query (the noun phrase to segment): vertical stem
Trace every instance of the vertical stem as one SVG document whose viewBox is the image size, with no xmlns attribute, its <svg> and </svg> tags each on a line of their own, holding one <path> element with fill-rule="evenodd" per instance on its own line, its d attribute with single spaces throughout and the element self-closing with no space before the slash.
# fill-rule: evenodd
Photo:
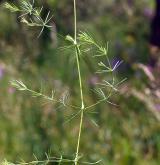
<svg viewBox="0 0 160 165">
<path fill-rule="evenodd" d="M 79 87 L 81 99 L 81 111 L 80 120 L 79 129 L 78 138 L 76 150 L 75 161 L 75 165 L 78 165 L 79 154 L 79 150 L 81 137 L 82 127 L 83 123 L 84 109 L 85 108 L 84 105 L 84 98 L 83 93 L 82 80 L 81 76 L 80 63 L 79 58 L 80 54 L 80 50 L 78 45 L 77 42 L 77 17 L 76 4 L 76 0 L 74 0 L 74 40 L 75 48 L 76 58 L 77 66 L 79 81 Z"/>
<path fill-rule="evenodd" d="M 79 85 L 81 96 L 81 111 L 80 120 L 79 129 L 78 138 L 76 150 L 75 165 L 77 165 L 79 156 L 79 149 L 81 137 L 82 127 L 83 123 L 84 109 L 85 108 L 84 105 L 83 91 L 82 86 L 81 74 L 79 60 L 77 47 L 76 50 L 76 54 L 77 64 L 79 79 Z"/>
<path fill-rule="evenodd" d="M 74 36 L 75 44 L 77 44 L 77 13 L 76 4 L 76 0 L 74 0 Z"/>
</svg>

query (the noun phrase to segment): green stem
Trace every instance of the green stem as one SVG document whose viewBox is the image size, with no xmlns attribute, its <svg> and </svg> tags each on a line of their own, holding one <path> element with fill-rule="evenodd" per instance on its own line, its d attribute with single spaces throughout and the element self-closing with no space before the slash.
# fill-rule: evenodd
<svg viewBox="0 0 160 165">
<path fill-rule="evenodd" d="M 77 13 L 76 4 L 76 0 L 74 0 L 74 36 L 75 44 L 77 44 Z"/>
<path fill-rule="evenodd" d="M 83 91 L 82 84 L 81 73 L 79 60 L 78 53 L 79 55 L 77 48 L 76 49 L 76 54 L 77 66 L 79 78 L 79 85 L 81 97 L 81 111 L 80 120 L 79 129 L 78 138 L 77 145 L 76 149 L 77 147 L 76 151 L 75 164 L 76 165 L 78 164 L 79 154 L 79 149 L 81 137 L 82 127 L 83 123 L 84 109 L 85 109 L 84 102 Z"/>
<path fill-rule="evenodd" d="M 81 111 L 80 120 L 79 129 L 78 138 L 76 150 L 75 161 L 75 165 L 78 165 L 79 154 L 79 150 L 81 137 L 82 128 L 83 124 L 84 110 L 85 109 L 84 102 L 83 90 L 82 83 L 81 73 L 80 64 L 79 58 L 80 54 L 80 50 L 78 45 L 77 42 L 77 17 L 76 4 L 76 0 L 74 0 L 74 40 L 75 48 L 76 58 L 77 66 L 79 81 L 79 87 L 81 99 Z"/>
</svg>

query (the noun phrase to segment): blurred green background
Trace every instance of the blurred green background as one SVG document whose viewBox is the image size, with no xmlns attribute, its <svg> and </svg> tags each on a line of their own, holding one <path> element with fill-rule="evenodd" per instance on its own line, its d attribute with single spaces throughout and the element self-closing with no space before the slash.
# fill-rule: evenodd
<svg viewBox="0 0 160 165">
<path fill-rule="evenodd" d="M 38 98 L 33 98 L 29 94 L 16 91 L 8 82 L 13 79 L 20 79 L 33 89 L 38 90 L 42 87 L 43 92 L 49 95 L 54 88 L 60 97 L 67 89 L 74 104 L 79 104 L 79 97 L 76 67 L 74 61 L 74 55 L 71 50 L 62 51 L 58 48 L 65 44 L 64 37 L 68 34 L 73 34 L 73 4 L 72 0 L 40 0 L 35 3 L 44 6 L 44 16 L 48 10 L 51 10 L 54 16 L 51 24 L 55 27 L 51 30 L 45 29 L 40 38 L 36 38 L 39 32 L 39 28 L 30 28 L 20 23 L 18 15 L 11 13 L 5 9 L 1 5 L 0 10 L 0 161 L 5 158 L 9 161 L 15 162 L 21 160 L 30 161 L 34 159 L 34 155 L 40 159 L 45 159 L 45 152 L 53 156 L 58 156 L 62 154 L 66 157 L 72 157 L 75 152 L 75 148 L 78 130 L 79 116 L 65 124 L 68 117 L 74 110 L 62 108 L 55 104 L 47 102 Z M 150 22 L 153 15 L 154 1 L 146 0 L 78 0 L 78 28 L 88 32 L 95 38 L 97 42 L 104 43 L 109 42 L 109 56 L 111 60 L 120 59 L 124 61 L 117 72 L 117 79 L 128 78 L 128 80 L 121 85 L 119 93 L 112 97 L 111 101 L 119 106 L 114 106 L 107 103 L 95 107 L 94 111 L 98 113 L 89 113 L 85 118 L 80 152 L 83 153 L 83 160 L 92 161 L 102 159 L 104 164 L 112 165 L 158 165 L 160 161 L 160 100 L 157 90 L 149 88 L 151 82 L 142 70 L 136 68 L 136 63 L 147 63 L 149 54 L 148 45 Z M 90 72 L 95 70 L 95 65 L 92 58 L 86 58 L 85 62 L 82 66 L 84 81 L 86 103 L 95 103 L 95 95 L 89 91 L 97 77 Z M 98 126 L 93 125 L 93 120 L 97 122 Z"/>
</svg>

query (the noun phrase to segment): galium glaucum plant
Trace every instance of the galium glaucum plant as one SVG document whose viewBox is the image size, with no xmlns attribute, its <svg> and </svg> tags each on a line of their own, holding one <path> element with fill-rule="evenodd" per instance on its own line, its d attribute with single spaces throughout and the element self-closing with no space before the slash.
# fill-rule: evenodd
<svg viewBox="0 0 160 165">
<path fill-rule="evenodd" d="M 73 105 L 68 102 L 68 95 L 66 94 L 59 98 L 56 98 L 55 94 L 56 92 L 54 89 L 49 96 L 45 94 L 41 91 L 35 91 L 31 89 L 20 80 L 12 80 L 10 84 L 20 91 L 25 91 L 30 93 L 34 97 L 40 97 L 47 100 L 61 104 L 65 107 L 74 108 L 75 110 L 75 115 L 72 114 L 70 120 L 72 120 L 75 116 L 79 116 L 79 128 L 77 138 L 77 143 L 75 146 L 75 152 L 73 160 L 68 159 L 64 159 L 62 155 L 60 158 L 52 158 L 47 156 L 47 161 L 40 161 L 36 160 L 30 163 L 34 164 L 34 163 L 38 162 L 46 164 L 49 162 L 59 162 L 59 164 L 64 164 L 62 163 L 69 162 L 74 165 L 83 164 L 98 164 L 102 161 L 100 159 L 96 162 L 85 162 L 81 161 L 82 157 L 80 153 L 80 144 L 83 133 L 82 133 L 85 114 L 89 112 L 90 109 L 103 102 L 106 102 L 112 104 L 109 100 L 113 93 L 118 91 L 117 86 L 122 83 L 125 79 L 117 83 L 115 78 L 114 71 L 118 68 L 122 61 L 117 61 L 115 65 L 113 66 L 110 61 L 108 55 L 108 43 L 104 46 L 100 44 L 88 33 L 82 31 L 78 32 L 77 27 L 77 15 L 76 0 L 73 0 L 74 20 L 74 35 L 68 35 L 64 38 L 71 44 L 63 47 L 66 49 L 72 47 L 73 49 L 73 56 L 75 56 L 75 60 L 77 69 L 78 79 L 77 83 L 79 83 L 80 105 Z M 41 13 L 44 7 L 38 8 L 40 7 L 35 7 L 35 3 L 34 0 L 32 2 L 25 0 L 27 1 L 21 0 L 18 5 L 11 3 L 5 3 L 4 6 L 12 12 L 19 12 L 19 18 L 21 22 L 29 26 L 35 27 L 39 27 L 40 31 L 38 36 L 39 38 L 45 28 L 53 28 L 50 24 L 52 17 L 49 10 L 44 20 L 41 16 Z M 85 53 L 89 54 L 94 49 L 94 54 L 89 57 L 94 60 L 98 61 L 97 66 L 99 68 L 96 72 L 102 80 L 98 82 L 95 87 L 94 91 L 97 95 L 98 100 L 94 103 L 88 106 L 85 101 L 83 80 L 81 72 L 81 62 L 83 58 L 81 58 Z M 109 81 L 106 79 L 102 79 L 103 75 L 106 77 L 107 75 L 112 78 Z M 20 163 L 23 164 L 30 164 L 28 163 Z"/>
<path fill-rule="evenodd" d="M 44 20 L 41 16 L 41 13 L 43 9 L 43 7 L 39 8 L 38 7 L 34 7 L 34 0 L 32 2 L 23 0 L 21 1 L 19 6 L 15 5 L 16 4 L 6 2 L 4 5 L 4 7 L 8 9 L 12 12 L 17 12 L 21 13 L 19 17 L 20 18 L 22 23 L 24 23 L 29 26 L 34 27 L 36 26 L 41 28 L 41 30 L 38 36 L 39 37 L 42 33 L 45 27 L 47 28 L 51 28 L 52 26 L 49 25 L 49 23 L 53 16 L 50 16 L 50 10 L 47 14 L 45 19 Z"/>
</svg>

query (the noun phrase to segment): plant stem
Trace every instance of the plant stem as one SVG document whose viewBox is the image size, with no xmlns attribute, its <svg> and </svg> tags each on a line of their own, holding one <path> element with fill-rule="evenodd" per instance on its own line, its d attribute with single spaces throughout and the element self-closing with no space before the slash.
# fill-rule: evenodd
<svg viewBox="0 0 160 165">
<path fill-rule="evenodd" d="M 74 37 L 75 43 L 73 44 L 77 44 L 77 13 L 76 4 L 76 0 L 74 0 Z"/>
<path fill-rule="evenodd" d="M 81 96 L 81 110 L 80 121 L 79 128 L 78 139 L 76 153 L 75 161 L 75 165 L 77 165 L 78 161 L 79 154 L 79 150 L 81 135 L 83 122 L 84 110 L 85 109 L 84 104 L 83 90 L 82 85 L 81 73 L 79 60 L 78 53 L 79 55 L 79 52 L 76 47 L 76 54 L 77 66 L 79 78 L 79 85 Z"/>
<path fill-rule="evenodd" d="M 80 120 L 79 129 L 78 138 L 76 150 L 75 161 L 75 165 L 78 165 L 79 154 L 79 150 L 81 137 L 82 128 L 83 124 L 84 110 L 85 109 L 84 102 L 83 90 L 82 83 L 81 73 L 80 64 L 79 58 L 80 54 L 80 50 L 78 45 L 77 42 L 77 17 L 76 4 L 76 0 L 74 0 L 74 40 L 75 48 L 76 58 L 77 66 L 79 81 L 79 85 L 81 100 L 81 111 Z"/>
</svg>

